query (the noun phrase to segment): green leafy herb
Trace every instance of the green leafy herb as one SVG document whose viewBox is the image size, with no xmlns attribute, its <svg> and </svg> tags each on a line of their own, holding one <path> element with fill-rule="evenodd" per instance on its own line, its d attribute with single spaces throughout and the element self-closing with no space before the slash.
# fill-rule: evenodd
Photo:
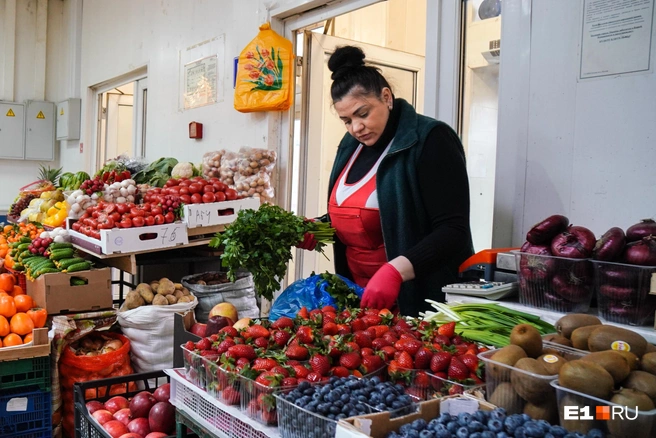
<svg viewBox="0 0 656 438">
<path fill-rule="evenodd" d="M 326 280 L 327 284 L 326 290 L 334 299 L 339 309 L 359 307 L 360 299 L 355 292 L 355 289 L 348 286 L 344 280 L 336 274 L 332 274 L 327 271 L 324 273 L 319 275 L 320 279 L 318 283 Z"/>
<path fill-rule="evenodd" d="M 252 272 L 257 293 L 265 298 L 272 300 L 275 291 L 279 290 L 280 282 L 286 273 L 288 261 L 292 258 L 291 249 L 302 240 L 305 232 L 313 232 L 319 243 L 315 249 L 321 253 L 327 243 L 332 243 L 333 230 L 328 223 L 312 222 L 286 211 L 278 206 L 264 204 L 257 210 L 240 210 L 235 221 L 227 226 L 225 232 L 217 233 L 208 246 L 214 247 L 225 246 L 221 257 L 223 266 L 228 268 L 228 278 L 234 282 L 236 278 L 236 271 L 241 268 Z"/>
</svg>

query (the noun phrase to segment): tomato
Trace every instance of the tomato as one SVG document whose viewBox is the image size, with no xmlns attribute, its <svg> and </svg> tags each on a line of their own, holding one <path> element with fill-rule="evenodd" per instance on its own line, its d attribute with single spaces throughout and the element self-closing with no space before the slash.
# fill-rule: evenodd
<svg viewBox="0 0 656 438">
<path fill-rule="evenodd" d="M 202 192 L 203 188 L 203 185 L 199 183 L 192 183 L 189 187 L 189 191 L 192 195 L 193 194 Z"/>
<path fill-rule="evenodd" d="M 32 308 L 26 312 L 27 314 L 33 322 L 35 328 L 41 328 L 45 326 L 47 317 L 47 313 L 46 309 L 40 308 Z"/>
<path fill-rule="evenodd" d="M 34 328 L 34 323 L 30 317 L 26 313 L 22 312 L 19 312 L 11 317 L 10 324 L 10 328 L 12 332 L 22 336 L 27 334 L 31 332 Z"/>
<path fill-rule="evenodd" d="M 210 192 L 214 193 L 215 191 L 215 189 L 213 185 L 205 185 L 203 188 L 203 192 L 205 193 Z"/>
<path fill-rule="evenodd" d="M 188 187 L 191 183 L 192 182 L 186 179 L 181 181 L 180 180 L 179 186 L 182 187 Z"/>
<path fill-rule="evenodd" d="M 120 221 L 121 217 L 121 214 L 117 211 L 113 211 L 109 216 L 115 223 Z"/>
<path fill-rule="evenodd" d="M 172 223 L 175 221 L 175 217 L 174 213 L 169 211 L 169 212 L 166 213 L 165 218 L 165 222 L 168 223 Z"/>
<path fill-rule="evenodd" d="M 215 193 L 214 192 L 216 202 L 222 202 L 226 201 L 226 195 L 223 191 L 219 191 Z"/>
<path fill-rule="evenodd" d="M 121 228 L 130 228 L 133 226 L 132 221 L 132 219 L 128 216 L 123 216 L 121 219 L 120 224 Z"/>
<path fill-rule="evenodd" d="M 95 239 L 100 240 L 100 232 L 96 230 L 92 229 L 91 231 L 90 229 L 89 235 L 90 237 Z"/>
<path fill-rule="evenodd" d="M 2 273 L 4 274 L 0 274 L 0 290 L 2 290 L 6 292 L 11 292 L 16 282 L 16 281 L 15 277 L 11 274 L 7 273 Z"/>
<path fill-rule="evenodd" d="M 206 181 L 207 180 L 203 177 L 199 176 L 195 176 L 189 179 L 195 183 L 205 183 Z"/>
<path fill-rule="evenodd" d="M 143 211 L 148 212 L 152 211 L 151 210 L 151 204 L 147 203 L 145 204 L 141 204 L 140 207 Z"/>
<path fill-rule="evenodd" d="M 77 221 L 72 224 L 72 229 L 75 231 L 80 231 L 80 229 L 81 225 L 79 221 Z"/>
<path fill-rule="evenodd" d="M 193 201 L 191 201 L 191 196 L 187 194 L 181 194 L 179 198 L 181 202 L 185 204 L 189 204 Z"/>
<path fill-rule="evenodd" d="M 26 312 L 32 308 L 34 303 L 32 299 L 29 295 L 21 294 L 23 295 L 18 295 L 14 297 L 14 301 L 17 312 Z"/>
<path fill-rule="evenodd" d="M 155 225 L 155 219 L 153 216 L 149 215 L 145 217 L 145 225 L 147 226 L 151 226 Z"/>
<path fill-rule="evenodd" d="M 87 225 L 93 230 L 99 229 L 98 228 L 98 224 L 97 220 L 93 219 L 87 219 Z"/>
<path fill-rule="evenodd" d="M 110 214 L 117 210 L 117 204 L 112 203 L 108 203 L 103 210 L 105 212 L 103 213 Z"/>
<path fill-rule="evenodd" d="M 174 195 L 175 196 L 179 195 L 181 189 L 182 188 L 177 186 L 175 187 L 170 188 L 169 193 L 170 195 Z"/>
<path fill-rule="evenodd" d="M 213 184 L 214 186 L 217 191 L 225 192 L 225 191 L 228 187 L 227 185 L 219 181 L 220 182 L 214 183 Z"/>
<path fill-rule="evenodd" d="M 0 315 L 5 316 L 3 317 L 9 318 L 13 317 L 16 313 L 16 308 L 14 298 L 8 295 L 2 295 L 0 298 Z"/>
<path fill-rule="evenodd" d="M 145 216 L 145 214 L 144 210 L 141 209 L 136 207 L 134 207 L 130 209 L 130 213 L 133 218 L 133 219 L 137 217 L 141 217 Z"/>
<path fill-rule="evenodd" d="M 179 195 L 188 195 L 190 192 L 188 187 L 186 186 L 180 186 L 179 191 Z"/>
<path fill-rule="evenodd" d="M 117 204 L 117 210 L 121 215 L 127 212 L 128 212 L 130 207 L 126 204 Z"/>
<path fill-rule="evenodd" d="M 101 214 L 100 211 L 96 210 L 94 210 L 91 215 L 91 217 L 95 219 L 96 218 Z"/>
<path fill-rule="evenodd" d="M 204 194 L 203 192 L 202 199 L 203 203 L 211 203 L 215 202 L 216 198 L 214 193 L 212 192 L 205 192 Z"/>
<path fill-rule="evenodd" d="M 179 180 L 172 178 L 166 182 L 165 186 L 170 187 L 175 186 L 179 186 L 177 185 L 181 182 Z"/>
<path fill-rule="evenodd" d="M 191 203 L 196 204 L 202 203 L 202 196 L 198 193 L 193 193 L 195 194 L 191 195 Z"/>
<path fill-rule="evenodd" d="M 220 182 L 220 179 L 216 177 L 212 177 L 208 179 L 209 182 L 213 184 L 217 182 Z"/>
<path fill-rule="evenodd" d="M 165 218 L 163 214 L 159 213 L 154 216 L 154 220 L 156 225 L 160 225 L 165 223 Z M 161 212 L 161 209 L 160 210 Z"/>
<path fill-rule="evenodd" d="M 158 206 L 156 207 L 152 207 L 151 210 L 151 214 L 155 216 L 161 214 L 162 214 L 162 208 Z"/>
<path fill-rule="evenodd" d="M 97 229 L 110 229 L 114 228 L 114 219 L 113 219 L 106 214 L 100 214 L 98 217 L 97 221 L 98 221 Z"/>
<path fill-rule="evenodd" d="M 231 188 L 227 188 L 225 191 L 226 199 L 229 200 L 234 200 L 238 199 L 238 195 L 237 191 Z"/>
<path fill-rule="evenodd" d="M 144 226 L 145 222 L 143 211 L 140 212 L 142 213 L 141 215 L 137 215 L 132 218 L 132 223 L 134 227 L 140 227 Z"/>
</svg>

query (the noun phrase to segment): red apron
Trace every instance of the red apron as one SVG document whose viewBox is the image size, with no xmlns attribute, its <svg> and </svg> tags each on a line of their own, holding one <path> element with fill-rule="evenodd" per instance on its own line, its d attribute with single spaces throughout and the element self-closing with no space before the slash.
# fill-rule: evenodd
<svg viewBox="0 0 656 438">
<path fill-rule="evenodd" d="M 363 146 L 361 144 L 351 158 L 338 178 L 330 197 L 328 207 L 332 227 L 334 227 L 339 238 L 346 246 L 346 256 L 349 269 L 356 283 L 364 288 L 372 276 L 387 260 L 381 226 L 376 187 L 376 172 L 380 162 L 387 152 L 389 146 L 383 153 L 371 170 L 359 181 L 353 184 L 346 184 L 346 178 L 354 162 Z"/>
</svg>

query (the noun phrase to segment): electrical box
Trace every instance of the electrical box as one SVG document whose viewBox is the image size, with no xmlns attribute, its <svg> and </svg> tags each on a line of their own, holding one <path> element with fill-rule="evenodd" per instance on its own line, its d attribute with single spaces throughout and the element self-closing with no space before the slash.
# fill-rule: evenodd
<svg viewBox="0 0 656 438">
<path fill-rule="evenodd" d="M 79 140 L 80 136 L 80 125 L 81 103 L 81 99 L 77 98 L 71 98 L 58 103 L 57 102 L 56 115 L 56 140 Z"/>
<path fill-rule="evenodd" d="M 53 161 L 55 157 L 55 104 L 51 102 L 37 101 L 27 101 L 25 112 L 25 159 L 30 160 Z"/>
<path fill-rule="evenodd" d="M 24 159 L 24 117 L 25 113 L 23 104 L 12 102 L 0 102 L 0 159 Z"/>
</svg>

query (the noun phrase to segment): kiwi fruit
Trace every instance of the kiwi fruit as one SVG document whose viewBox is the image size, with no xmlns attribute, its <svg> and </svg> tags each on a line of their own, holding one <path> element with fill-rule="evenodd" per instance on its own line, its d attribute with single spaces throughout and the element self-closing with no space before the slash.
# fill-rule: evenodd
<svg viewBox="0 0 656 438">
<path fill-rule="evenodd" d="M 621 386 L 625 388 L 635 389 L 646 393 L 652 400 L 656 400 L 656 376 L 650 373 L 643 371 L 632 371 L 625 380 L 621 382 Z"/>
<path fill-rule="evenodd" d="M 571 334 L 570 339 L 574 348 L 587 351 L 589 349 L 588 344 L 588 339 L 591 333 L 598 328 L 603 326 L 599 325 L 594 325 L 590 326 L 585 326 L 576 328 Z"/>
<path fill-rule="evenodd" d="M 626 358 L 617 352 L 612 350 L 603 351 L 590 353 L 581 358 L 581 360 L 592 362 L 598 364 L 611 374 L 615 383 L 618 384 L 627 378 L 631 372 L 631 370 Z"/>
<path fill-rule="evenodd" d="M 559 385 L 563 387 L 605 400 L 609 399 L 614 387 L 614 380 L 610 373 L 601 366 L 595 363 L 581 360 L 575 360 L 565 363 L 561 368 L 559 374 Z"/>
<path fill-rule="evenodd" d="M 509 415 L 514 414 L 522 413 L 524 407 L 525 401 L 520 397 L 517 394 L 513 389 L 510 383 L 506 382 L 502 382 L 495 388 L 488 400 L 492 404 L 498 407 L 501 407 L 505 409 Z"/>
<path fill-rule="evenodd" d="M 549 375 L 557 375 L 559 372 L 563 364 L 568 361 L 557 353 L 547 353 L 549 354 L 544 354 L 537 359 L 537 360 L 544 368 L 548 376 Z"/>
<path fill-rule="evenodd" d="M 559 335 L 560 335 L 571 340 L 571 335 L 574 330 L 580 327 L 595 325 L 601 325 L 602 323 L 600 319 L 596 316 L 587 314 L 574 313 L 572 314 L 568 314 L 562 317 L 555 323 L 555 327 Z"/>
<path fill-rule="evenodd" d="M 541 378 L 535 375 L 545 376 L 549 375 L 542 363 L 532 358 L 521 358 L 515 365 L 516 369 L 511 371 L 511 380 L 512 386 L 519 396 L 528 402 L 535 403 L 540 403 L 549 395 L 554 391 L 550 384 L 551 379 L 545 378 Z"/>
<path fill-rule="evenodd" d="M 566 394 L 559 400 L 559 407 L 558 411 L 560 418 L 560 425 L 570 432 L 578 432 L 585 435 L 593 428 L 600 428 L 597 421 L 583 420 L 578 419 L 574 420 L 565 419 L 564 414 L 564 406 L 577 406 L 579 409 L 585 406 L 590 406 L 590 401 L 574 394 Z"/>
<path fill-rule="evenodd" d="M 635 419 L 628 419 L 633 417 L 637 414 L 633 408 L 621 418 L 612 416 L 606 423 L 608 430 L 613 437 L 622 438 L 632 438 L 642 436 L 646 436 L 645 433 L 649 434 L 653 427 L 654 415 L 645 415 L 644 412 L 655 409 L 655 405 L 650 397 L 642 391 L 629 388 L 623 388 L 614 394 L 610 401 L 621 406 L 633 407 L 637 407 L 639 416 Z"/>
<path fill-rule="evenodd" d="M 591 351 L 602 351 L 606 350 L 617 349 L 617 342 L 623 342 L 626 348 L 623 349 L 634 353 L 637 357 L 642 357 L 646 350 L 648 344 L 644 337 L 630 330 L 614 326 L 606 325 L 602 325 L 591 332 L 588 338 L 588 349 Z"/>
<path fill-rule="evenodd" d="M 569 347 L 573 347 L 571 341 L 567 338 L 559 334 L 548 334 L 550 335 L 545 335 L 542 339 L 549 342 Z"/>
<path fill-rule="evenodd" d="M 533 326 L 529 324 L 518 324 L 511 330 L 510 339 L 510 343 L 519 346 L 525 351 L 527 356 L 531 358 L 538 358 L 542 353 L 542 337 L 538 330 Z"/>
<path fill-rule="evenodd" d="M 642 356 L 640 363 L 639 361 L 639 366 L 640 370 L 648 372 L 652 374 L 656 375 L 656 352 L 648 352 Z"/>
<path fill-rule="evenodd" d="M 652 352 L 656 352 L 656 345 L 654 345 L 650 343 L 648 343 L 646 347 L 646 351 L 647 353 Z"/>
<path fill-rule="evenodd" d="M 613 350 L 617 353 L 622 355 L 626 359 L 629 366 L 631 370 L 632 371 L 640 369 L 641 363 L 641 359 L 638 358 L 635 354 L 628 351 Z M 643 358 L 645 357 L 643 354 Z"/>
<path fill-rule="evenodd" d="M 526 357 L 526 352 L 521 347 L 514 345 L 508 345 L 496 351 L 490 358 L 490 360 L 509 366 L 507 367 L 500 365 L 490 362 L 486 364 L 486 378 L 499 381 L 510 381 L 510 370 L 508 367 L 512 367 L 520 359 Z"/>
<path fill-rule="evenodd" d="M 535 420 L 545 420 L 552 424 L 558 423 L 558 409 L 555 397 L 549 397 L 541 404 L 527 403 L 524 407 L 523 412 Z"/>
</svg>

